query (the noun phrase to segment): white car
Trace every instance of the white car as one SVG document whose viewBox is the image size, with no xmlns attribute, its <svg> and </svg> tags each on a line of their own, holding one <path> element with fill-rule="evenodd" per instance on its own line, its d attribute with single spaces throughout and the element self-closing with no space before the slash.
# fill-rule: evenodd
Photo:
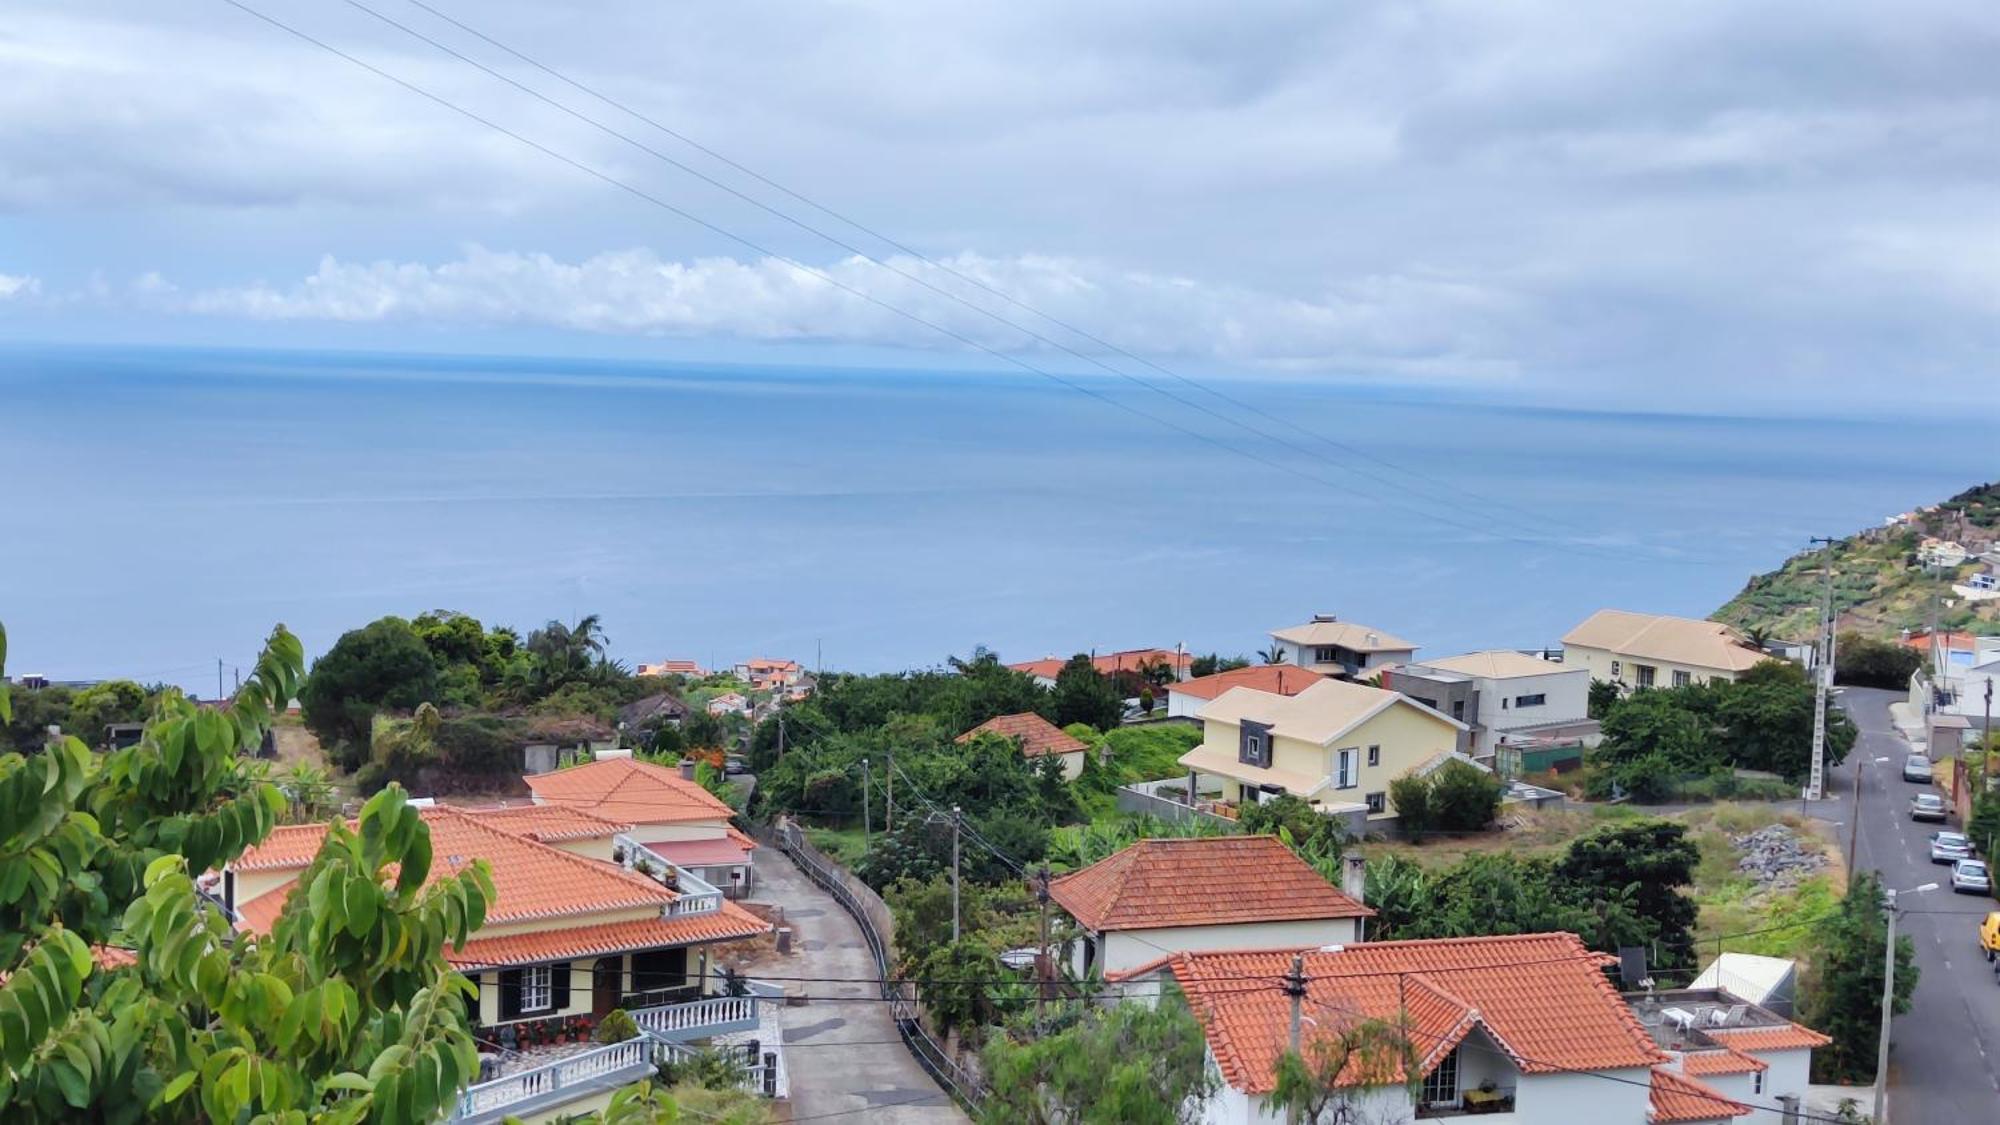
<svg viewBox="0 0 2000 1125">
<path fill-rule="evenodd" d="M 1947 810 L 1941 797 L 1930 793 L 1919 793 L 1912 798 L 1910 809 L 1911 820 L 1941 822 L 1947 820 Z"/>
<path fill-rule="evenodd" d="M 1929 783 L 1933 778 L 1933 765 L 1924 753 L 1911 753 L 1907 757 L 1902 769 L 1902 777 L 1906 782 Z"/>
<path fill-rule="evenodd" d="M 1990 876 L 1986 865 L 1983 861 L 1971 859 L 1957 861 L 1952 873 L 1952 890 L 1959 893 L 1991 894 Z"/>
<path fill-rule="evenodd" d="M 1972 857 L 1971 841 L 1963 833 L 1948 831 L 1939 831 L 1930 836 L 1930 862 L 1942 864 L 1953 864 Z"/>
</svg>

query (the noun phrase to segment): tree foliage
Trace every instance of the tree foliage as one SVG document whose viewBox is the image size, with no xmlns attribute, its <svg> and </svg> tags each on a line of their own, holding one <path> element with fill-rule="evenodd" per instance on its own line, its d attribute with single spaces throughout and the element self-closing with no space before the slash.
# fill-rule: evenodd
<svg viewBox="0 0 2000 1125">
<path fill-rule="evenodd" d="M 1853 633 L 1841 633 L 1836 644 L 1835 679 L 1840 684 L 1904 691 L 1909 688 L 1911 677 L 1924 664 L 1924 657 L 1919 651 L 1903 644 L 1866 637 Z"/>
<path fill-rule="evenodd" d="M 1406 1015 L 1390 1019 L 1360 1019 L 1339 1011 L 1320 1010 L 1315 1017 L 1315 1033 L 1296 1051 L 1286 1050 L 1275 1063 L 1275 1089 L 1262 1099 L 1268 1112 L 1286 1112 L 1290 1119 L 1324 1125 L 1367 1125 L 1362 1099 L 1367 1090 L 1402 1084 L 1414 1099 L 1422 1088 L 1419 1054 L 1412 1041 Z"/>
<path fill-rule="evenodd" d="M 1110 730 L 1118 725 L 1124 714 L 1123 697 L 1111 680 L 1096 670 L 1089 655 L 1078 654 L 1067 661 L 1058 673 L 1053 691 L 1054 722 L 1060 727 L 1074 723 L 1084 723 L 1100 731 Z"/>
<path fill-rule="evenodd" d="M 1661 819 L 1605 826 L 1572 841 L 1555 869 L 1556 878 L 1628 901 L 1646 927 L 1648 940 L 1656 951 L 1654 964 L 1693 971 L 1695 959 L 1693 932 L 1698 912 L 1697 903 L 1682 890 L 1692 885 L 1701 854 L 1681 824 Z"/>
<path fill-rule="evenodd" d="M 381 710 L 408 711 L 436 697 L 438 673 L 429 650 L 408 622 L 398 617 L 385 617 L 342 635 L 331 649 L 315 663 L 299 694 L 305 724 L 350 769 L 366 759 L 374 716 Z"/>
<path fill-rule="evenodd" d="M 1663 769 L 1678 778 L 1710 774 L 1726 768 L 1774 772 L 1794 782 L 1809 773 L 1816 691 L 1801 668 L 1789 661 L 1767 660 L 1752 667 L 1735 682 L 1714 681 L 1675 688 L 1642 690 L 1614 702 L 1603 718 L 1604 742 L 1594 754 L 1597 761 L 1611 765 L 1621 784 L 1652 785 Z M 1844 712 L 1829 703 L 1827 717 L 1827 763 L 1840 763 L 1853 746 L 1858 733 Z M 1642 762 L 1645 767 L 1621 772 L 1616 768 Z"/>
<path fill-rule="evenodd" d="M 990 1088 L 978 1120 L 988 1125 L 1189 1125 L 1203 1119 L 1203 1109 L 1217 1086 L 1206 1065 L 1206 1044 L 1200 1027 L 1184 1000 L 1170 987 L 1157 1004 L 1128 1002 L 1087 1012 L 1077 1023 L 1057 1033 L 1026 1041 L 996 1036 L 981 1054 Z"/>
<path fill-rule="evenodd" d="M 1832 1043 L 1813 1052 L 1814 1082 L 1872 1082 L 1877 1056 L 1887 929 L 1885 893 L 1875 872 L 1858 873 L 1835 913 L 1814 930 L 1809 959 L 1813 978 L 1803 990 L 1806 997 L 1805 1022 L 1832 1038 Z M 1897 1014 L 1908 1012 L 1919 974 L 1911 938 L 1906 933 L 1897 938 L 1895 982 L 1892 1010 Z"/>
</svg>

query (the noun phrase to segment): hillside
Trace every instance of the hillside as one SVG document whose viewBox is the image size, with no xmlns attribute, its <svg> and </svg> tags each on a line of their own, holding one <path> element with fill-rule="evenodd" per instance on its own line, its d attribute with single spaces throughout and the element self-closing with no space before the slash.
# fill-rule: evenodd
<svg viewBox="0 0 2000 1125">
<path fill-rule="evenodd" d="M 1908 513 L 1883 526 L 1862 531 L 1833 543 L 1834 588 L 1841 629 L 1887 638 L 1903 630 L 1927 627 L 1933 591 L 1957 605 L 1939 607 L 1939 627 L 1979 633 L 2000 633 L 2000 600 L 1968 604 L 1949 588 L 1986 568 L 1975 556 L 2000 542 L 2000 482 L 1979 485 L 1936 505 Z M 1741 592 L 1714 613 L 1713 618 L 1745 629 L 1762 629 L 1774 638 L 1809 639 L 1816 629 L 1823 555 L 1816 550 L 1795 555 L 1774 571 L 1753 577 Z M 1927 537 L 1957 542 L 1971 552 L 1966 563 L 1942 574 L 1925 572 L 1917 563 L 1918 546 Z"/>
</svg>

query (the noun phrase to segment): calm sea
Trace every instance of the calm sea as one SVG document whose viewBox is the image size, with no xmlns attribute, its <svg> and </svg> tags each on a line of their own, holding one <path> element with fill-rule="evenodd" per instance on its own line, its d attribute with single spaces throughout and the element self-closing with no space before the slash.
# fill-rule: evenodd
<svg viewBox="0 0 2000 1125">
<path fill-rule="evenodd" d="M 931 664 L 984 643 L 1011 659 L 1145 644 L 1252 653 L 1270 629 L 1328 611 L 1417 640 L 1431 656 L 1478 646 L 1541 646 L 1602 605 L 1703 615 L 1815 534 L 1841 534 L 1997 475 L 1994 453 L 1926 421 L 1710 417 L 1554 410 L 1448 396 L 1250 382 L 1216 384 L 1272 417 L 1239 414 L 1261 437 L 1123 384 L 1079 380 L 1114 403 L 1021 377 L 332 354 L 14 349 L 0 352 L 0 478 L 8 483 L 0 543 L 0 617 L 10 632 L 9 672 L 71 677 L 125 675 L 213 687 L 215 660 L 246 665 L 273 622 L 289 623 L 317 654 L 342 631 L 380 615 L 446 607 L 526 628 L 549 618 L 602 613 L 615 654 L 630 661 L 686 656 L 718 664 L 761 653 L 868 671 Z M 1171 417 L 1209 442 L 1135 416 L 1113 403 Z M 1233 408 L 1177 385 L 1175 393 L 1228 414 Z"/>
</svg>

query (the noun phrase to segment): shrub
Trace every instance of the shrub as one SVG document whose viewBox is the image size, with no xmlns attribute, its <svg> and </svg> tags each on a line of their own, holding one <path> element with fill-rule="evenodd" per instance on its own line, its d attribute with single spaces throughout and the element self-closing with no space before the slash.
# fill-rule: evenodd
<svg viewBox="0 0 2000 1125">
<path fill-rule="evenodd" d="M 1432 804 L 1432 790 L 1427 778 L 1408 774 L 1391 780 L 1388 791 L 1389 799 L 1393 805 L 1401 828 L 1413 836 L 1429 831 L 1436 823 L 1435 811 Z"/>
<path fill-rule="evenodd" d="M 1503 783 L 1491 773 L 1463 761 L 1451 760 L 1429 777 L 1431 811 L 1439 827 L 1448 831 L 1476 831 L 1484 829 L 1493 822 L 1501 801 Z"/>
<path fill-rule="evenodd" d="M 592 1034 L 596 1042 L 607 1044 L 622 1042 L 636 1038 L 641 1034 L 632 1016 L 624 1008 L 617 1008 L 606 1014 Z"/>
</svg>

